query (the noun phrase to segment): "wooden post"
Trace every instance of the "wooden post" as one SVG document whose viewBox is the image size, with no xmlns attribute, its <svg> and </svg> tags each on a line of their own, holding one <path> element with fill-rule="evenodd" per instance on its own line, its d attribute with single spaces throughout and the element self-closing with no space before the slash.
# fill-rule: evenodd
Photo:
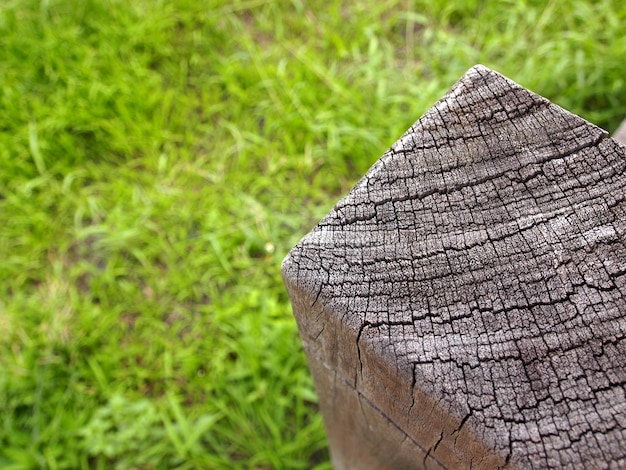
<svg viewBox="0 0 626 470">
<path fill-rule="evenodd" d="M 624 148 L 600 129 L 483 66 L 475 66 L 419 120 L 381 158 L 320 223 L 294 247 L 284 261 L 282 270 L 318 394 L 335 469 L 465 468 L 617 468 L 626 466 L 626 157 Z"/>
<path fill-rule="evenodd" d="M 626 119 L 625 119 L 616 130 L 613 136 L 614 139 L 623 144 L 626 145 Z"/>
</svg>

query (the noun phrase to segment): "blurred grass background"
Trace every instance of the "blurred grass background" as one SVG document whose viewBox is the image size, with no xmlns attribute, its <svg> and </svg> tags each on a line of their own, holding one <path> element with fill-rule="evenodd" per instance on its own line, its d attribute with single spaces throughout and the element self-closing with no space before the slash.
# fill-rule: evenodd
<svg viewBox="0 0 626 470">
<path fill-rule="evenodd" d="M 399 1 L 133 0 L 2 0 L 0 10 L 0 468 L 21 469 L 103 468 L 330 469 L 322 421 L 279 270 L 282 257 L 342 196 L 370 165 L 471 66 L 481 62 L 612 132 L 626 115 L 625 41 L 626 7 L 619 1 Z"/>
</svg>

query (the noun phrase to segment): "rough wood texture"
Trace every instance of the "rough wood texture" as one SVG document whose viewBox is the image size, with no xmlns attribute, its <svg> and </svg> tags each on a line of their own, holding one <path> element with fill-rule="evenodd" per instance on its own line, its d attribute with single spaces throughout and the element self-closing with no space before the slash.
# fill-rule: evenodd
<svg viewBox="0 0 626 470">
<path fill-rule="evenodd" d="M 315 382 L 336 468 L 555 468 L 560 467 L 613 468 L 626 466 L 626 250 L 625 147 L 606 136 L 604 131 L 483 66 L 476 66 L 402 136 L 333 210 L 290 252 L 283 264 L 283 274 Z"/>
</svg>

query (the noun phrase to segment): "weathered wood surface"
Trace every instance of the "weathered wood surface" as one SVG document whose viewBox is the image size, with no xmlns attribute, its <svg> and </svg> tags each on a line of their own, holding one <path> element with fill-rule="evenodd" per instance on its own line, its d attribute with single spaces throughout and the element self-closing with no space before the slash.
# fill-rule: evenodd
<svg viewBox="0 0 626 470">
<path fill-rule="evenodd" d="M 476 66 L 402 136 L 318 225 L 296 245 L 282 264 L 284 277 L 318 393 L 329 438 L 332 459 L 336 469 L 463 468 L 611 468 L 626 467 L 626 216 L 625 189 L 626 147 L 609 138 L 604 131 L 483 66 Z"/>
</svg>

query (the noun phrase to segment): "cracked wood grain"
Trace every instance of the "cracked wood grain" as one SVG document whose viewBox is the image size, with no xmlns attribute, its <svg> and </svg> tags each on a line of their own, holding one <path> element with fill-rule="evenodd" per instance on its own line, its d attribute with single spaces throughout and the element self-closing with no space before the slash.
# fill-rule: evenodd
<svg viewBox="0 0 626 470">
<path fill-rule="evenodd" d="M 319 224 L 295 246 L 284 261 L 282 269 L 324 415 L 335 468 L 613 468 L 626 466 L 626 252 L 625 147 L 607 136 L 604 131 L 481 65 L 469 70 L 439 102 L 417 121 L 383 156 Z"/>
</svg>

